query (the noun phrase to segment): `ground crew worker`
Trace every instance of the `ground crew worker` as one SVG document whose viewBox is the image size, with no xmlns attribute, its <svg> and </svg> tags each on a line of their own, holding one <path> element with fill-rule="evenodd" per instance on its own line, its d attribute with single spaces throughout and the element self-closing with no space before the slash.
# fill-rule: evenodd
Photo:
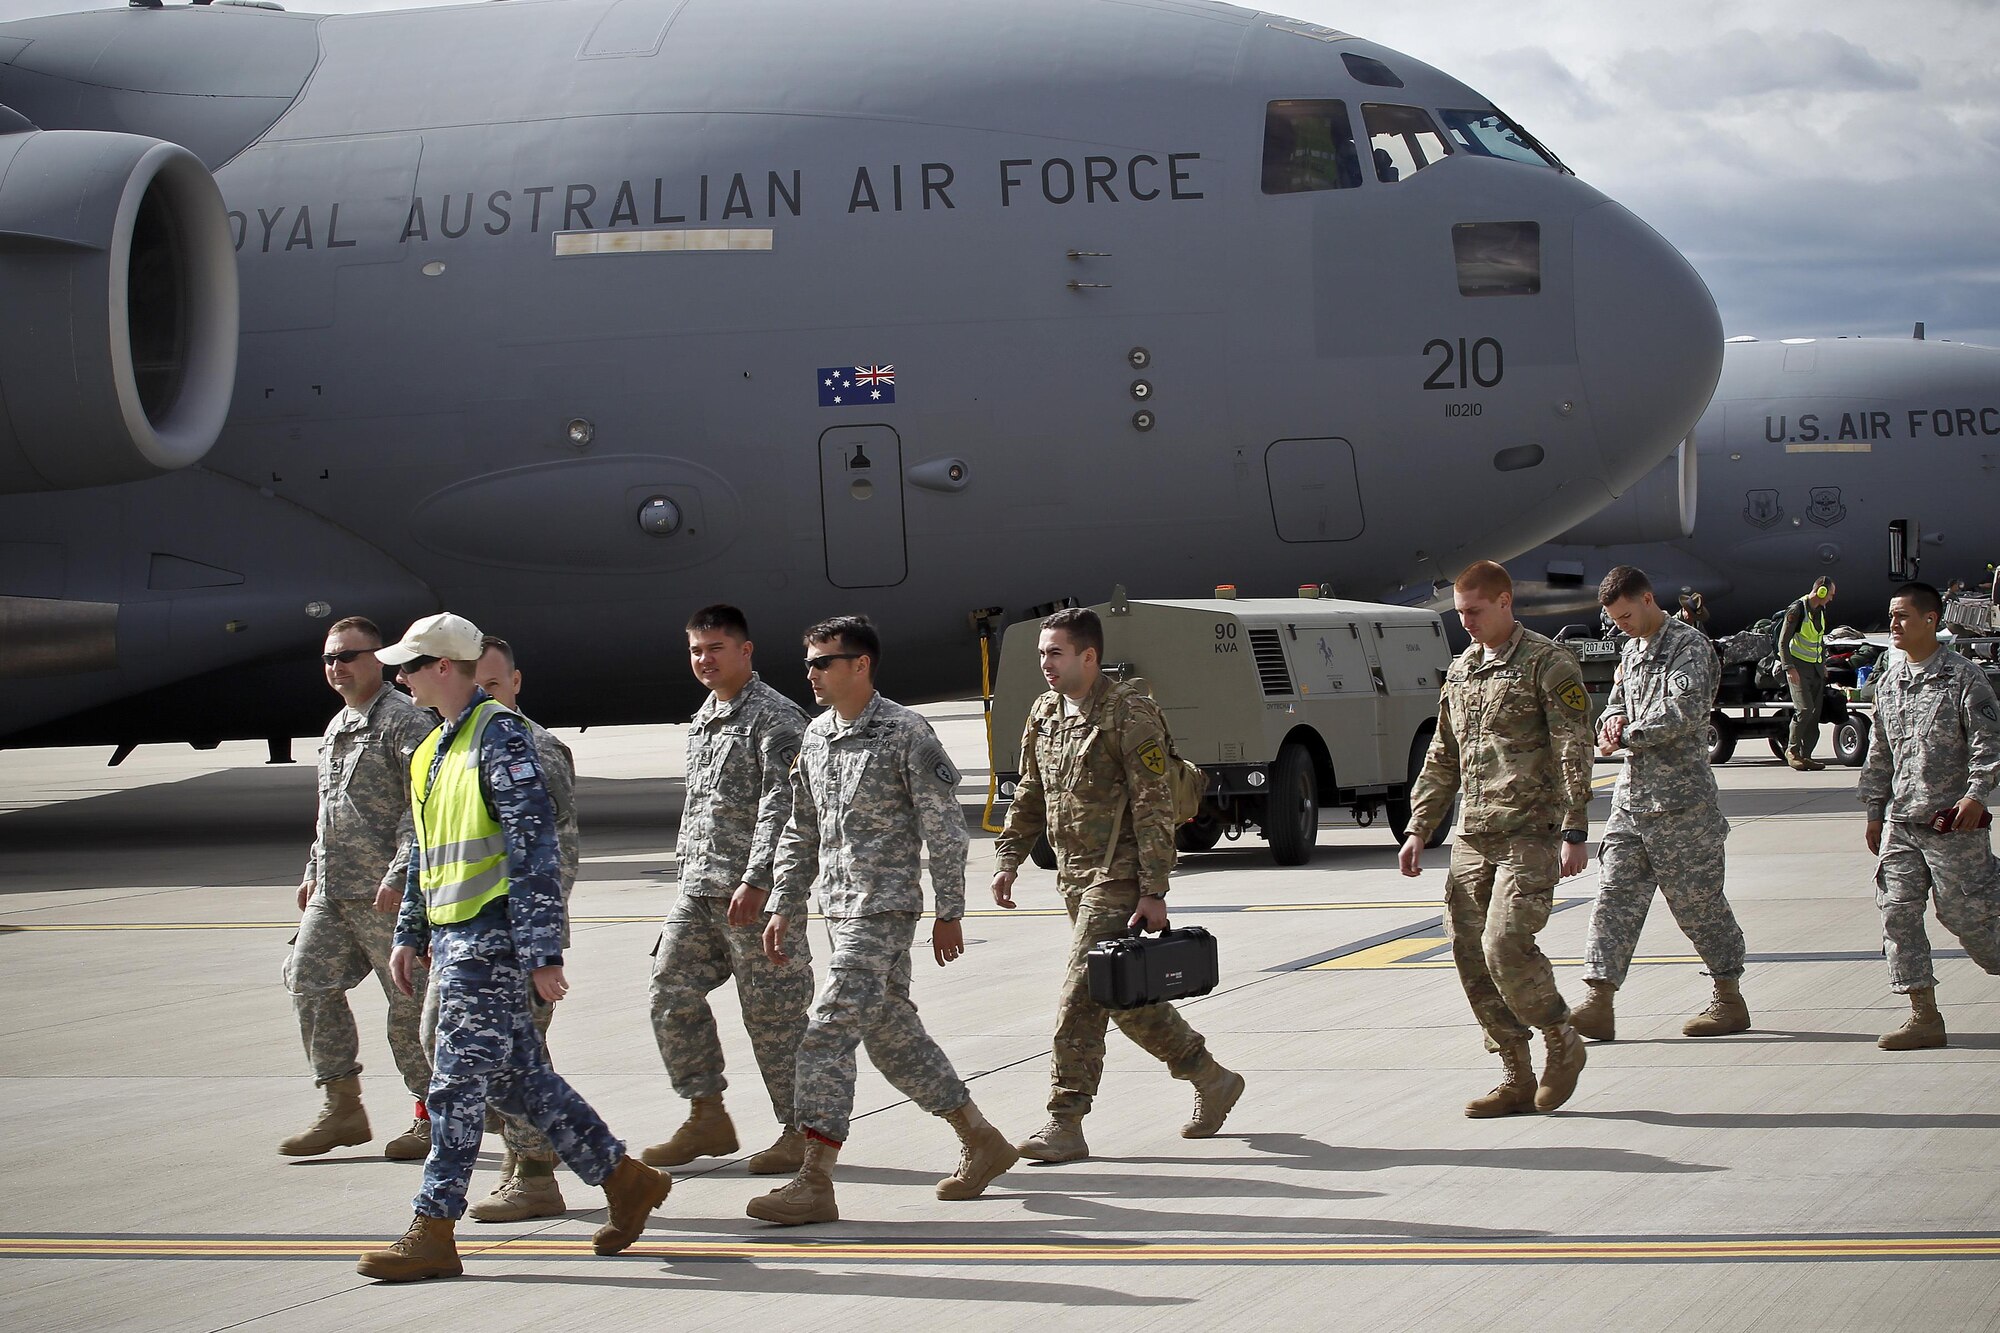
<svg viewBox="0 0 2000 1333">
<path fill-rule="evenodd" d="M 1585 973 L 1588 998 L 1572 1012 L 1572 1026 L 1585 1037 L 1606 1042 L 1615 1038 L 1614 994 L 1625 980 L 1656 888 L 1705 963 L 1715 988 L 1710 1005 L 1681 1029 L 1686 1036 L 1716 1036 L 1748 1030 L 1751 1020 L 1738 986 L 1745 959 L 1744 938 L 1723 891 L 1725 821 L 1708 759 L 1706 733 L 1718 682 L 1718 659 L 1705 635 L 1684 619 L 1667 617 L 1643 571 L 1621 564 L 1600 582 L 1599 601 L 1626 636 L 1618 674 L 1598 726 L 1599 753 L 1627 751 L 1600 846 L 1601 878 L 1589 928 Z"/>
<path fill-rule="evenodd" d="M 2000 774 L 2000 704 L 1980 668 L 1936 639 L 1943 603 L 1933 586 L 1915 581 L 1898 588 L 1889 605 L 1890 640 L 1901 654 L 1875 672 L 1874 737 L 1858 786 L 1858 797 L 1867 807 L 1866 843 L 1878 855 L 1876 901 L 1884 922 L 1884 953 L 1894 991 L 1908 995 L 1912 1013 L 1901 1027 L 1878 1038 L 1878 1047 L 1896 1051 L 1945 1047 L 1948 1033 L 1935 1001 L 1935 977 L 1924 922 L 1926 899 L 1934 899 L 1938 918 L 1961 942 L 1970 958 L 1989 974 L 2000 974 L 2000 880 L 1984 823 Z"/>
<path fill-rule="evenodd" d="M 1019 1158 L 1011 1143 L 982 1116 L 950 1062 L 925 1030 L 910 997 L 911 947 L 922 908 L 921 849 L 928 846 L 936 918 L 931 936 L 932 954 L 941 967 L 963 955 L 964 874 L 969 836 L 955 795 L 960 776 L 924 718 L 878 694 L 873 681 L 881 653 L 878 633 L 864 616 L 825 620 L 806 631 L 806 668 L 815 699 L 828 709 L 808 724 L 793 772 L 793 809 L 779 844 L 774 871 L 776 900 L 762 940 L 772 963 L 786 964 L 789 932 L 804 925 L 809 889 L 819 895 L 831 938 L 827 975 L 797 1053 L 795 1126 L 806 1137 L 802 1164 L 792 1181 L 747 1205 L 751 1217 L 786 1225 L 838 1220 L 831 1173 L 848 1132 L 855 1087 L 854 1048 L 864 1042 L 870 1059 L 903 1096 L 951 1123 L 963 1146 L 958 1166 L 935 1190 L 942 1200 L 972 1199 Z"/>
<path fill-rule="evenodd" d="M 1833 581 L 1823 577 L 1815 583 L 1810 593 L 1787 607 L 1777 638 L 1778 657 L 1786 672 L 1794 710 L 1786 755 L 1786 764 L 1799 771 L 1820 771 L 1826 766 L 1811 757 L 1819 739 L 1822 706 L 1827 682 L 1825 659 L 1826 606 L 1836 593 Z"/>
<path fill-rule="evenodd" d="M 738 1137 L 723 1103 L 725 1060 L 707 995 L 734 976 L 746 1029 L 780 1128 L 779 1139 L 746 1163 L 751 1175 L 795 1173 L 803 1162 L 804 1136 L 793 1126 L 795 1065 L 813 991 L 808 937 L 802 929 L 790 940 L 789 960 L 780 966 L 765 956 L 762 944 L 777 844 L 792 810 L 791 772 L 806 722 L 805 713 L 756 674 L 746 617 L 734 606 L 717 604 L 696 612 L 686 626 L 692 672 L 711 692 L 687 731 L 686 798 L 679 833 L 680 892 L 656 946 L 651 985 L 651 1017 L 661 1056 L 676 1092 L 691 1103 L 688 1117 L 671 1138 L 642 1152 L 648 1165 L 667 1167 L 738 1151 Z"/>
<path fill-rule="evenodd" d="M 1092 946 L 1138 928 L 1161 932 L 1167 925 L 1165 897 L 1175 853 L 1164 719 L 1151 698 L 1102 674 L 1103 632 L 1100 618 L 1088 608 L 1067 608 L 1043 620 L 1038 646 L 1042 671 L 1051 688 L 1032 707 L 1021 742 L 1021 777 L 996 846 L 997 867 L 990 889 L 997 905 L 1011 910 L 1018 866 L 1044 830 L 1058 859 L 1058 883 L 1073 929 L 1065 979 L 1059 997 L 1047 1125 L 1017 1147 L 1023 1156 L 1050 1162 L 1076 1161 L 1089 1153 L 1081 1126 L 1101 1082 L 1108 1020 L 1196 1090 L 1195 1115 L 1180 1129 L 1184 1138 L 1212 1137 L 1244 1091 L 1244 1078 L 1215 1062 L 1203 1039 L 1169 1003 L 1110 1012 L 1090 999 L 1085 959 Z"/>
<path fill-rule="evenodd" d="M 420 1037 L 421 1004 L 400 994 L 389 971 L 395 921 L 410 853 L 409 757 L 432 726 L 431 718 L 385 681 L 376 653 L 383 643 L 375 623 L 357 615 L 331 625 L 321 654 L 326 680 L 344 704 L 327 726 L 319 746 L 316 834 L 296 898 L 302 919 L 283 973 L 317 1085 L 326 1089 L 323 1110 L 311 1127 L 279 1144 L 281 1155 L 310 1156 L 369 1141 L 372 1135 L 361 1097 L 358 1033 L 347 993 L 373 971 L 388 997 L 387 1033 L 391 1052 L 416 1105 L 412 1126 L 385 1144 L 385 1157 L 419 1161 L 428 1150 L 430 1136 L 424 1104 L 431 1073 L 427 1044 Z"/>
<path fill-rule="evenodd" d="M 356 1265 L 361 1275 L 392 1282 L 462 1273 L 453 1235 L 482 1136 L 487 1103 L 532 1122 L 580 1177 L 605 1189 L 610 1218 L 592 1237 L 597 1254 L 618 1254 L 640 1236 L 653 1208 L 667 1197 L 672 1181 L 629 1155 L 598 1115 L 551 1067 L 529 1011 L 528 987 L 546 1004 L 567 994 L 560 939 L 563 913 L 553 809 L 530 734 L 517 716 L 494 701 L 474 681 L 482 636 L 465 618 L 446 613 L 419 620 L 381 658 L 397 665 L 415 700 L 444 719 L 411 756 L 411 787 L 417 854 L 412 858 L 391 963 L 397 985 L 411 995 L 415 962 L 428 948 L 437 980 L 440 1013 L 431 1090 L 432 1142 L 411 1226 L 390 1248 L 365 1254 Z"/>
<path fill-rule="evenodd" d="M 1422 849 L 1458 793 L 1464 803 L 1446 882 L 1447 926 L 1459 977 L 1491 1048 L 1502 1057 L 1506 1078 L 1493 1092 L 1466 1105 L 1466 1115 L 1478 1118 L 1557 1109 L 1571 1096 L 1587 1055 L 1535 937 L 1550 914 L 1556 880 L 1580 873 L 1586 864 L 1591 741 L 1588 723 L 1589 703 L 1575 656 L 1514 620 L 1511 578 L 1499 564 L 1481 560 L 1455 580 L 1454 604 L 1473 643 L 1448 668 L 1435 735 L 1417 786 L 1398 866 L 1406 877 L 1419 875 Z M 1543 1031 L 1548 1060 L 1538 1088 L 1529 1055 L 1530 1028 Z"/>
</svg>

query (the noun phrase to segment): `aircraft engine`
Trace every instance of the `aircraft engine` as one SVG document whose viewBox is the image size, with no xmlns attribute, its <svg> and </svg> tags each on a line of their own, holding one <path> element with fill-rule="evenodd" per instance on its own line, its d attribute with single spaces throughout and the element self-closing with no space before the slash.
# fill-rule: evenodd
<svg viewBox="0 0 2000 1333">
<path fill-rule="evenodd" d="M 1683 440 L 1673 453 L 1609 505 L 1553 541 L 1559 545 L 1607 546 L 1672 541 L 1693 535 L 1697 503 L 1698 452 L 1691 437 Z"/>
<path fill-rule="evenodd" d="M 207 453 L 224 425 L 234 386 L 238 335 L 238 290 L 235 256 L 220 191 L 199 158 L 179 145 L 117 132 L 37 130 L 7 108 L 0 108 L 0 291 L 6 292 L 4 324 L 0 324 L 0 494 L 73 489 L 142 479 L 195 463 Z"/>
</svg>

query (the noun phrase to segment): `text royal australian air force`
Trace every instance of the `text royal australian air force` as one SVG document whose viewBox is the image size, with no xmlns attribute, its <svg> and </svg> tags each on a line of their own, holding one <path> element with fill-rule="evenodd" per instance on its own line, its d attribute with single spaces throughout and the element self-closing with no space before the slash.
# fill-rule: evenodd
<svg viewBox="0 0 2000 1333">
<path fill-rule="evenodd" d="M 973 166 L 941 161 L 856 167 L 835 173 L 775 170 L 527 184 L 482 182 L 414 196 L 399 228 L 369 234 L 351 221 L 360 211 L 353 202 L 335 198 L 246 201 L 228 212 L 236 250 L 269 254 L 514 235 L 754 222 L 823 215 L 943 214 L 978 208 L 1102 207 L 1187 202 L 1205 199 L 1202 156 L 1198 151 L 1001 159 Z"/>
</svg>

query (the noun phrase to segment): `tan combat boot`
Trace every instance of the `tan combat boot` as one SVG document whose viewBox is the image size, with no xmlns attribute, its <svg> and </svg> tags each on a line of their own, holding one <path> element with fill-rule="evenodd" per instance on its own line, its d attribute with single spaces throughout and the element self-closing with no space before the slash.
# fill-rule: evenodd
<svg viewBox="0 0 2000 1333">
<path fill-rule="evenodd" d="M 401 1282 L 462 1275 L 463 1267 L 455 1246 L 453 1220 L 416 1215 L 406 1234 L 386 1249 L 365 1253 L 356 1265 L 359 1275 L 386 1282 Z"/>
<path fill-rule="evenodd" d="M 1559 1108 L 1569 1100 L 1587 1060 L 1585 1041 L 1570 1024 L 1564 1023 L 1542 1029 L 1547 1051 L 1543 1074 L 1534 1098 L 1535 1110 L 1547 1113 Z"/>
<path fill-rule="evenodd" d="M 1935 1002 L 1935 988 L 1925 987 L 1908 992 L 1912 1013 L 1901 1027 L 1878 1038 L 1877 1044 L 1881 1049 L 1895 1051 L 1942 1048 L 1948 1044 L 1945 1024 Z"/>
<path fill-rule="evenodd" d="M 1088 1156 L 1089 1150 L 1078 1116 L 1055 1114 L 1043 1128 L 1016 1146 L 1020 1156 L 1041 1162 L 1058 1163 L 1079 1160 Z"/>
<path fill-rule="evenodd" d="M 806 1143 L 805 1136 L 797 1129 L 785 1128 L 772 1145 L 750 1157 L 746 1163 L 748 1173 L 754 1175 L 779 1175 L 796 1173 L 803 1163 Z"/>
<path fill-rule="evenodd" d="M 1615 1039 L 1614 997 L 1618 987 L 1607 981 L 1599 980 L 1586 980 L 1588 995 L 1582 1004 L 1572 1009 L 1570 1024 L 1582 1036 L 1595 1041 L 1611 1041 Z"/>
<path fill-rule="evenodd" d="M 514 1169 L 507 1174 L 489 1197 L 468 1209 L 468 1215 L 478 1222 L 510 1222 L 557 1216 L 565 1213 L 566 1205 L 554 1175 L 554 1159 L 518 1158 L 513 1160 Z"/>
<path fill-rule="evenodd" d="M 1714 982 L 1714 993 L 1708 1008 L 1683 1024 L 1683 1035 L 1691 1037 L 1707 1037 L 1733 1034 L 1750 1030 L 1751 1019 L 1737 980 L 1717 978 Z M 1582 1030 L 1577 1015 L 1573 1015 L 1572 1024 Z"/>
<path fill-rule="evenodd" d="M 335 1147 L 356 1145 L 368 1142 L 373 1136 L 361 1100 L 359 1076 L 351 1076 L 325 1084 L 325 1103 L 319 1116 L 307 1130 L 282 1142 L 278 1150 L 282 1155 L 298 1157 L 323 1154 Z"/>
<path fill-rule="evenodd" d="M 593 1248 L 598 1255 L 614 1255 L 629 1247 L 643 1233 L 653 1209 L 668 1197 L 673 1183 L 670 1176 L 643 1164 L 628 1154 L 620 1159 L 613 1171 L 602 1183 L 609 1210 L 608 1222 L 593 1234 Z"/>
<path fill-rule="evenodd" d="M 1505 1074 L 1501 1084 L 1484 1096 L 1473 1100 L 1465 1106 L 1465 1116 L 1472 1118 L 1493 1118 L 1531 1112 L 1535 1109 L 1536 1088 L 1529 1047 L 1526 1043 L 1500 1049 Z"/>
<path fill-rule="evenodd" d="M 1810 771 L 1807 761 L 1796 750 L 1787 749 L 1785 753 L 1785 761 L 1792 769 L 1803 772 Z"/>
<path fill-rule="evenodd" d="M 427 1110 L 421 1101 L 416 1106 L 416 1114 L 410 1127 L 386 1143 L 384 1149 L 384 1157 L 391 1160 L 411 1160 L 420 1161 L 427 1158 L 431 1145 L 431 1126 Z"/>
<path fill-rule="evenodd" d="M 1204 1053 L 1203 1064 L 1191 1077 L 1197 1099 L 1193 1116 L 1179 1131 L 1183 1138 L 1204 1138 L 1212 1136 L 1220 1129 L 1230 1111 L 1244 1093 L 1245 1081 L 1240 1075 L 1223 1067 Z"/>
<path fill-rule="evenodd" d="M 971 1100 L 944 1116 L 961 1141 L 961 1155 L 954 1173 L 939 1182 L 936 1188 L 937 1199 L 948 1201 L 970 1200 L 979 1197 L 991 1181 L 1016 1163 L 1020 1155 L 1004 1135 L 986 1120 Z"/>
<path fill-rule="evenodd" d="M 701 1156 L 724 1156 L 738 1151 L 739 1141 L 721 1097 L 693 1097 L 688 1117 L 669 1140 L 646 1148 L 639 1156 L 645 1164 L 656 1167 L 670 1167 L 684 1165 Z"/>
<path fill-rule="evenodd" d="M 802 1161 L 795 1177 L 776 1190 L 750 1200 L 746 1207 L 747 1216 L 786 1226 L 838 1221 L 839 1217 L 831 1176 L 841 1146 L 809 1135 L 802 1135 L 804 1141 Z"/>
</svg>

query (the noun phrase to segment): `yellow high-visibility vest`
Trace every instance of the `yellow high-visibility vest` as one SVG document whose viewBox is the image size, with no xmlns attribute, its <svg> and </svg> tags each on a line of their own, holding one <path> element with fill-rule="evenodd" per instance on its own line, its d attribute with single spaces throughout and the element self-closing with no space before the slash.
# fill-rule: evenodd
<svg viewBox="0 0 2000 1333">
<path fill-rule="evenodd" d="M 445 729 L 441 724 L 417 748 L 411 759 L 411 784 L 420 882 L 429 921 L 437 925 L 465 922 L 509 891 L 504 830 L 487 806 L 480 775 L 481 742 L 485 728 L 495 715 L 508 710 L 489 698 L 481 702 L 452 739 L 438 768 L 435 790 L 431 785 L 432 764 Z"/>
<path fill-rule="evenodd" d="M 1802 662 L 1818 664 L 1824 662 L 1823 628 L 1822 621 L 1816 618 L 1816 609 L 1808 603 L 1801 602 L 1802 613 L 1800 624 L 1788 648 L 1789 655 Z M 1817 611 L 1817 617 L 1823 617 L 1823 611 Z"/>
</svg>

